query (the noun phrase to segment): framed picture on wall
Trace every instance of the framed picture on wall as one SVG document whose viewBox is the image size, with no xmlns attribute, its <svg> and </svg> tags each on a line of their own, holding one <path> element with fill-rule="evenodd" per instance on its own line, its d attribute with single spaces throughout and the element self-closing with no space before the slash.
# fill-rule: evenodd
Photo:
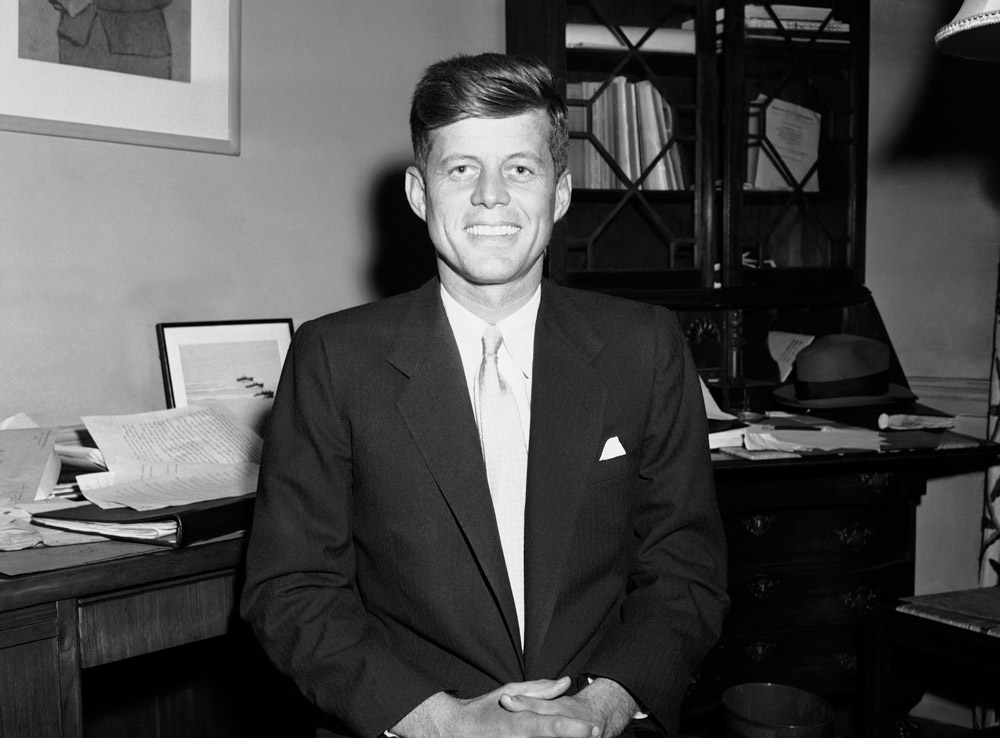
<svg viewBox="0 0 1000 738">
<path fill-rule="evenodd" d="M 116 0 L 0 0 L 0 75 L 4 88 L 0 101 L 0 129 L 4 130 L 237 155 L 240 149 L 240 0 L 149 0 L 124 4 Z"/>
<path fill-rule="evenodd" d="M 261 431 L 274 394 L 293 332 L 292 319 L 274 319 L 156 324 L 156 329 L 167 408 L 218 403 L 225 405 L 256 430 Z"/>
</svg>

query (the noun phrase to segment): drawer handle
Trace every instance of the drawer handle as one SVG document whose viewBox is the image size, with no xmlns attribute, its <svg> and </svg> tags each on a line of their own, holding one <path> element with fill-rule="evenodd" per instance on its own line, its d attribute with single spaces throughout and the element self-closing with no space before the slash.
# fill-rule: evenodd
<svg viewBox="0 0 1000 738">
<path fill-rule="evenodd" d="M 751 597 L 756 600 L 761 601 L 770 598 L 777 589 L 780 584 L 780 579 L 761 577 L 750 582 L 747 588 Z"/>
<path fill-rule="evenodd" d="M 851 651 L 849 652 L 843 652 L 835 655 L 834 658 L 838 665 L 844 669 L 851 672 L 857 672 L 857 661 L 858 661 L 856 652 Z"/>
<path fill-rule="evenodd" d="M 875 599 L 877 593 L 874 589 L 866 587 L 859 587 L 854 590 L 841 594 L 841 601 L 850 609 L 858 614 L 862 613 L 870 602 Z"/>
<path fill-rule="evenodd" d="M 857 484 L 876 492 L 882 492 L 887 488 L 892 480 L 893 476 L 893 472 L 862 472 L 857 475 Z"/>
<path fill-rule="evenodd" d="M 775 522 L 775 516 L 761 514 L 744 518 L 743 523 L 745 529 L 753 536 L 759 538 L 768 532 L 773 526 Z"/>
<path fill-rule="evenodd" d="M 756 663 L 760 663 L 768 659 L 777 647 L 777 643 L 773 641 L 757 641 L 745 647 L 744 650 L 750 660 Z"/>
<path fill-rule="evenodd" d="M 838 529 L 835 532 L 840 542 L 852 550 L 856 552 L 860 551 L 867 546 L 871 538 L 873 532 L 871 527 L 867 525 L 859 523 L 851 524 L 853 525 Z"/>
</svg>

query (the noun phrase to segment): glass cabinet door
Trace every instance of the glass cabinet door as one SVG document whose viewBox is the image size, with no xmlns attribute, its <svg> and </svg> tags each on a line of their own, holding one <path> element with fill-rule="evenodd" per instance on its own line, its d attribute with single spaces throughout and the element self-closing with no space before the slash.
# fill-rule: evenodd
<svg viewBox="0 0 1000 738">
<path fill-rule="evenodd" d="M 724 118 L 725 190 L 722 212 L 727 253 L 722 278 L 726 286 L 836 287 L 862 283 L 867 86 L 867 2 L 802 2 L 795 5 L 727 0 L 716 9 L 717 37 L 725 96 Z"/>
<path fill-rule="evenodd" d="M 702 74 L 706 61 L 699 58 L 695 18 L 703 4 L 694 0 L 621 2 L 617 0 L 567 0 L 555 11 L 563 15 L 555 30 L 565 29 L 561 49 L 552 49 L 555 70 L 565 81 L 571 128 L 570 165 L 574 188 L 573 201 L 564 222 L 558 228 L 548 259 L 550 276 L 564 284 L 601 289 L 634 288 L 642 284 L 659 289 L 711 287 L 717 254 L 711 253 L 708 188 L 711 154 L 704 130 L 706 90 Z"/>
</svg>

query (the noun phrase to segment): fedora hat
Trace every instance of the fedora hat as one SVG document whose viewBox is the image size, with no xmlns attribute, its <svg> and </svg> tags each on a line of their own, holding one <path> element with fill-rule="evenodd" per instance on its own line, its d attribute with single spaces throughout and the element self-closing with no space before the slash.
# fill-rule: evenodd
<svg viewBox="0 0 1000 738">
<path fill-rule="evenodd" d="M 900 385 L 889 382 L 890 354 L 889 346 L 876 340 L 850 334 L 831 334 L 817 338 L 799 352 L 794 361 L 794 382 L 774 389 L 773 396 L 778 403 L 797 408 L 843 408 L 893 404 L 917 399 L 910 390 Z"/>
</svg>

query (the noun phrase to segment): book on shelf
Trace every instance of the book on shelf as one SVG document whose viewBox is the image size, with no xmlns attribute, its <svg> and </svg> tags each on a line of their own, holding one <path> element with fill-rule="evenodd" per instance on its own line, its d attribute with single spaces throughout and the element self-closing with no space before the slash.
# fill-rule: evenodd
<svg viewBox="0 0 1000 738">
<path fill-rule="evenodd" d="M 588 129 L 588 116 L 587 107 L 581 104 L 573 104 L 569 101 L 581 101 L 586 99 L 584 95 L 582 82 L 571 82 L 566 85 L 568 120 L 570 133 L 586 133 Z M 592 147 L 586 138 L 571 137 L 569 141 L 568 164 L 574 186 L 585 187 L 588 180 L 587 165 L 587 150 Z"/>
<path fill-rule="evenodd" d="M 792 21 L 821 23 L 829 18 L 832 12 L 832 8 L 783 4 L 773 4 L 769 6 L 774 15 L 773 17 L 766 6 L 762 4 L 749 3 L 744 6 L 744 20 L 763 20 L 773 22 L 775 17 L 780 21 Z M 681 23 L 680 28 L 688 30 L 695 28 L 695 20 L 691 18 Z M 723 21 L 725 17 L 725 9 L 720 7 L 715 11 L 715 19 L 717 23 Z M 830 21 L 849 26 L 846 22 L 831 18 Z"/>
<path fill-rule="evenodd" d="M 663 128 L 662 97 L 649 80 L 642 80 L 634 84 L 637 100 L 641 172 L 652 167 L 643 183 L 643 188 L 650 190 L 670 190 L 668 176 L 666 158 L 662 153 L 665 140 L 662 132 Z"/>
<path fill-rule="evenodd" d="M 771 5 L 774 15 L 769 14 L 764 5 L 745 5 L 743 24 L 748 38 L 758 38 L 781 37 L 784 32 L 803 32 L 813 34 L 822 29 L 821 41 L 847 41 L 846 35 L 850 33 L 850 23 L 830 17 L 832 11 L 828 8 L 787 5 Z M 724 8 L 719 8 L 716 12 L 716 33 L 721 34 L 723 30 Z M 695 26 L 694 19 L 682 22 L 682 29 L 693 30 Z M 794 40 L 808 40 L 809 36 L 794 36 Z M 843 39 L 835 38 L 844 35 Z"/>
<path fill-rule="evenodd" d="M 657 93 L 656 112 L 663 146 L 670 144 L 666 154 L 668 185 L 666 189 L 673 190 L 683 190 L 688 189 L 680 152 L 680 145 L 674 138 L 676 127 L 674 108 Z"/>
<path fill-rule="evenodd" d="M 637 26 L 618 26 L 613 28 L 602 24 L 566 23 L 566 31 L 565 44 L 568 49 L 623 50 L 628 48 L 625 39 L 635 47 L 649 32 L 650 28 Z M 644 51 L 684 54 L 695 54 L 695 33 L 690 29 L 667 27 L 660 27 L 653 30 L 639 48 Z"/>
<path fill-rule="evenodd" d="M 250 494 L 146 511 L 141 511 L 126 507 L 104 508 L 91 504 L 34 514 L 31 523 L 41 526 L 96 535 L 107 538 L 176 547 L 248 530 L 251 526 L 256 494 Z"/>
<path fill-rule="evenodd" d="M 764 113 L 764 108 L 768 97 L 764 94 L 759 94 L 751 104 L 748 115 L 748 131 L 747 154 L 746 173 L 744 182 L 751 187 L 755 179 L 760 150 L 761 120 Z"/>
<path fill-rule="evenodd" d="M 847 35 L 850 31 L 849 24 L 832 20 L 826 23 L 820 21 L 802 20 L 788 20 L 780 21 L 780 25 L 770 18 L 762 19 L 749 18 L 744 20 L 744 27 L 748 36 L 773 34 L 777 35 L 782 31 L 787 32 L 814 33 L 822 29 L 822 34 Z M 723 23 L 719 22 L 716 25 L 716 33 L 721 34 L 724 28 Z"/>
<path fill-rule="evenodd" d="M 806 107 L 775 98 L 761 110 L 760 116 L 751 115 L 748 130 L 749 139 L 747 180 L 757 190 L 781 191 L 794 189 L 792 183 L 787 180 L 783 168 L 807 192 L 819 191 L 818 179 L 815 167 L 818 158 L 821 123 L 821 114 Z"/>
<path fill-rule="evenodd" d="M 686 189 L 686 179 L 681 162 L 680 144 L 674 139 L 674 109 L 650 81 L 631 82 L 623 76 L 616 76 L 603 88 L 597 80 L 567 83 L 567 98 L 576 101 L 589 101 L 591 135 L 598 140 L 628 179 L 633 183 L 651 165 L 652 170 L 640 186 L 646 191 Z M 575 185 L 582 188 L 605 189 L 624 189 L 629 185 L 615 171 L 589 139 L 571 138 L 570 163 Z M 569 105 L 571 132 L 587 133 L 587 112 L 582 104 Z"/>
<path fill-rule="evenodd" d="M 585 96 L 593 100 L 592 120 L 593 124 L 593 134 L 605 151 L 612 156 L 614 151 L 612 123 L 612 95 L 610 85 L 601 90 L 601 83 L 594 81 L 584 81 L 583 86 Z M 591 145 L 587 149 L 588 181 L 584 186 L 597 189 L 611 189 L 617 179 L 607 160 L 595 146 Z"/>
<path fill-rule="evenodd" d="M 617 76 L 612 80 L 611 91 L 613 104 L 612 129 L 614 134 L 613 141 L 613 150 L 614 158 L 627 179 L 631 181 L 635 179 L 635 175 L 632 157 L 633 149 L 631 142 L 632 133 L 636 128 L 634 116 L 635 112 L 634 105 L 629 105 L 631 85 L 623 76 Z M 628 184 L 622 181 L 620 176 L 615 176 L 614 189 L 624 189 Z"/>
</svg>

